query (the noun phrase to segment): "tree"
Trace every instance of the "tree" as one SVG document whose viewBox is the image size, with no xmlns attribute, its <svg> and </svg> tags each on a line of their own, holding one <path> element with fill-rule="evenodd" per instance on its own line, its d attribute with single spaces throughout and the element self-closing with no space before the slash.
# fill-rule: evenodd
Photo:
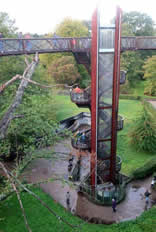
<svg viewBox="0 0 156 232">
<path fill-rule="evenodd" d="M 130 133 L 131 143 L 137 147 L 139 149 L 137 150 L 142 150 L 150 152 L 155 152 L 156 148 L 156 142 L 155 144 L 156 138 L 156 122 L 155 120 L 156 114 L 155 112 L 150 105 L 147 104 L 149 103 L 144 103 L 144 107 L 142 112 L 141 112 L 139 116 L 135 121 L 135 126 L 132 128 Z"/>
<path fill-rule="evenodd" d="M 15 20 L 10 19 L 9 15 L 8 14 L 4 12 L 0 12 L 0 32 L 2 32 L 3 36 L 6 37 L 11 37 L 15 36 L 15 33 L 17 29 L 14 25 L 15 24 Z"/>
<path fill-rule="evenodd" d="M 123 14 L 122 25 L 122 36 L 151 36 L 155 34 L 154 23 L 154 22 L 151 17 L 146 14 L 134 11 L 131 12 Z M 137 52 L 126 52 L 122 54 L 121 65 L 122 69 L 125 69 L 127 72 L 127 78 L 129 82 L 130 86 L 134 87 L 135 85 L 135 81 L 138 80 L 142 80 L 143 76 L 143 68 L 144 60 L 147 59 L 147 56 L 151 56 L 153 52 L 149 51 L 139 51 Z"/>
<path fill-rule="evenodd" d="M 84 25 L 82 21 L 76 20 L 74 20 L 70 18 L 66 18 L 57 26 L 56 30 L 56 34 L 62 37 L 83 37 L 88 36 L 88 28 Z"/>
<path fill-rule="evenodd" d="M 152 96 L 156 96 L 156 56 L 151 56 L 153 57 L 148 58 L 145 63 L 143 67 L 144 71 L 144 79 L 148 80 L 147 81 L 146 83 L 147 83 L 145 90 L 145 93 L 150 95 Z"/>
<path fill-rule="evenodd" d="M 128 27 L 131 32 L 134 36 L 151 36 L 155 34 L 154 25 L 155 25 L 154 22 L 151 17 L 144 13 L 142 13 L 135 11 L 131 11 L 133 12 L 125 13 L 124 12 L 123 16 L 122 20 L 123 24 L 127 24 Z"/>
<path fill-rule="evenodd" d="M 80 77 L 80 73 L 79 75 L 78 70 L 75 64 L 74 58 L 71 56 L 64 56 L 60 58 L 55 60 L 49 67 L 48 70 L 50 76 L 54 79 L 56 83 L 67 84 L 71 85 L 75 83 Z"/>
<path fill-rule="evenodd" d="M 61 37 L 83 37 L 88 36 L 89 30 L 85 24 L 84 26 L 84 21 L 74 20 L 70 18 L 65 18 L 56 28 L 56 34 Z M 41 62 L 48 70 L 49 75 L 50 73 L 50 77 L 52 77 L 51 72 L 52 71 L 53 72 L 51 68 L 55 62 L 56 59 L 58 59 L 58 64 L 60 59 L 60 58 L 64 56 L 72 56 L 72 54 L 61 53 L 59 54 L 45 54 L 40 56 L 41 58 Z M 88 74 L 86 72 L 85 67 L 77 65 L 76 64 L 76 63 L 72 61 L 72 65 L 77 66 L 77 67 L 74 67 L 74 71 L 75 69 L 77 74 L 77 68 L 78 66 L 78 72 L 79 72 L 78 76 L 80 76 L 82 73 L 82 78 L 85 77 L 83 80 L 82 86 L 86 86 L 86 85 L 90 78 Z M 61 68 L 59 69 L 60 71 L 59 72 L 61 75 L 61 77 L 59 80 L 57 77 L 58 81 L 64 80 L 63 79 L 63 75 L 65 79 L 65 77 L 63 73 L 61 74 Z M 68 68 L 68 70 L 70 73 L 69 69 L 71 69 L 72 69 L 71 64 L 70 62 L 68 66 L 65 67 Z M 65 81 L 61 82 L 57 82 L 58 83 L 65 83 Z M 52 34 L 48 35 L 52 37 L 54 35 Z M 68 79 L 67 77 L 67 84 L 69 84 Z M 68 57 L 66 60 L 67 61 L 68 59 L 71 63 L 71 60 L 70 61 Z M 64 71 L 63 67 L 62 70 L 63 71 Z M 58 75 L 58 71 L 57 74 Z"/>
</svg>

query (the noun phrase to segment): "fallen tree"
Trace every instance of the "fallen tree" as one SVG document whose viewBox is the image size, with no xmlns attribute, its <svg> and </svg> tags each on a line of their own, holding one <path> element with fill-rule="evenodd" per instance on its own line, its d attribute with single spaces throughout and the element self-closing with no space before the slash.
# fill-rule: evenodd
<svg viewBox="0 0 156 232">
<path fill-rule="evenodd" d="M 6 133 L 11 120 L 14 118 L 14 113 L 18 106 L 21 104 L 23 95 L 24 95 L 24 90 L 26 89 L 30 79 L 31 79 L 37 65 L 39 60 L 38 55 L 37 53 L 34 58 L 30 64 L 27 61 L 27 66 L 25 70 L 24 71 L 23 75 L 23 79 L 22 79 L 15 96 L 12 103 L 9 108 L 7 112 L 4 115 L 0 122 L 0 139 L 6 138 L 5 137 Z M 19 78 L 19 75 L 16 75 L 11 81 L 1 87 L 1 91 L 3 91 L 5 87 L 12 83 L 12 82 L 18 78 Z"/>
</svg>

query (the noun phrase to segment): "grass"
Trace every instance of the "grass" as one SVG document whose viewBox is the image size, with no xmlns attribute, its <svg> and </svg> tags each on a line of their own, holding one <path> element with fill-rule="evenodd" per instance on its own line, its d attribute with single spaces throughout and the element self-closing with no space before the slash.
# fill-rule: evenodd
<svg viewBox="0 0 156 232">
<path fill-rule="evenodd" d="M 54 96 L 54 100 L 56 103 L 56 117 L 58 121 L 60 121 L 66 118 L 73 116 L 82 112 L 82 111 L 84 112 L 88 112 L 90 111 L 86 108 L 83 108 L 83 109 L 76 106 L 76 104 L 71 102 L 70 97 L 71 96 L 55 95 Z"/>
<path fill-rule="evenodd" d="M 156 156 L 156 152 L 155 154 L 151 154 L 147 152 L 142 151 L 138 151 L 135 147 L 131 145 L 129 140 L 130 140 L 128 135 L 130 130 L 132 126 L 135 126 L 133 121 L 141 111 L 142 109 L 142 104 L 140 101 L 130 100 L 120 100 L 119 107 L 119 113 L 125 117 L 124 125 L 124 129 L 120 132 L 118 132 L 118 147 L 117 152 L 121 157 L 123 162 L 122 167 L 122 171 L 123 173 L 128 175 L 132 174 L 133 171 L 142 166 L 153 157 Z"/>
<path fill-rule="evenodd" d="M 66 232 L 80 231 L 87 232 L 131 232 L 155 232 L 156 214 L 156 207 L 154 207 L 148 211 L 142 214 L 142 216 L 133 221 L 129 221 L 117 224 L 109 225 L 99 225 L 84 223 L 80 230 L 74 230 L 67 226 L 66 224 L 62 223 L 54 216 L 34 198 L 26 192 L 22 192 L 21 197 L 25 210 L 27 216 L 28 222 L 33 232 L 55 232 L 59 231 Z M 0 232 L 25 232 L 27 231 L 25 227 L 23 216 L 21 215 L 21 211 L 19 205 L 16 195 L 13 196 L 4 201 L 0 203 Z M 33 191 L 52 208 L 57 214 L 61 216 L 65 219 L 70 223 L 76 225 L 84 222 L 79 218 L 72 215 L 64 209 L 64 208 L 54 201 L 53 201 L 51 197 L 44 193 L 39 189 L 33 187 Z"/>
<path fill-rule="evenodd" d="M 120 155 L 123 161 L 122 168 L 122 172 L 127 175 L 130 175 L 135 169 L 140 167 L 143 165 L 152 158 L 155 154 L 150 154 L 146 152 L 135 150 L 137 149 L 130 144 L 128 135 L 130 128 L 134 125 L 133 121 L 137 116 L 142 109 L 142 104 L 140 101 L 134 100 L 120 100 L 119 105 L 119 112 L 125 119 L 124 124 L 124 128 L 122 131 L 118 132 L 118 147 L 117 151 L 118 155 Z M 55 95 L 54 97 L 55 103 L 56 101 L 57 110 L 56 114 L 59 121 L 71 116 L 75 115 L 83 111 L 88 111 L 88 109 L 83 108 L 78 108 L 75 104 L 70 101 L 70 97 L 69 96 L 65 96 Z"/>
<path fill-rule="evenodd" d="M 136 81 L 135 84 L 135 88 L 133 88 L 133 94 L 137 96 L 144 96 L 144 89 L 146 85 L 146 81 Z"/>
</svg>

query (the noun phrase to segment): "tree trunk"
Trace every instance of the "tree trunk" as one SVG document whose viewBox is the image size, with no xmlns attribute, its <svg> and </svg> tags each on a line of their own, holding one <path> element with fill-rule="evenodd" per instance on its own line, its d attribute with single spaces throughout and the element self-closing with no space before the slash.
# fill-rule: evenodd
<svg viewBox="0 0 156 232">
<path fill-rule="evenodd" d="M 16 93 L 16 95 L 14 99 L 12 104 L 10 106 L 8 110 L 5 114 L 0 122 L 0 139 L 6 138 L 5 137 L 9 124 L 13 117 L 13 115 L 16 109 L 21 103 L 23 95 L 24 95 L 24 91 L 28 84 L 33 74 L 38 63 L 38 54 L 36 54 L 35 58 L 30 65 L 28 65 L 23 74 L 24 79 L 22 79 L 18 89 Z"/>
</svg>

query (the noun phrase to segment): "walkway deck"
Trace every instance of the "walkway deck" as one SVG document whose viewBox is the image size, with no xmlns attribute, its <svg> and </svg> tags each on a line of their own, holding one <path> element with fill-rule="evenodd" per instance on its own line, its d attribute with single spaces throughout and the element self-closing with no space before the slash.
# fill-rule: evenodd
<svg viewBox="0 0 156 232">
<path fill-rule="evenodd" d="M 18 39 L 8 38 L 0 39 L 0 45 L 1 43 L 0 50 L 0 56 L 20 55 L 25 54 L 33 54 L 37 52 L 41 54 L 44 53 L 68 52 L 70 52 L 77 53 L 75 52 L 84 53 L 90 53 L 91 45 L 91 38 L 89 37 L 71 38 L 65 38 L 59 37 L 61 38 L 40 38 L 22 39 Z M 122 37 L 121 42 L 121 51 L 132 50 L 156 50 L 156 37 Z M 102 50 L 105 48 L 101 47 L 100 49 Z"/>
</svg>

